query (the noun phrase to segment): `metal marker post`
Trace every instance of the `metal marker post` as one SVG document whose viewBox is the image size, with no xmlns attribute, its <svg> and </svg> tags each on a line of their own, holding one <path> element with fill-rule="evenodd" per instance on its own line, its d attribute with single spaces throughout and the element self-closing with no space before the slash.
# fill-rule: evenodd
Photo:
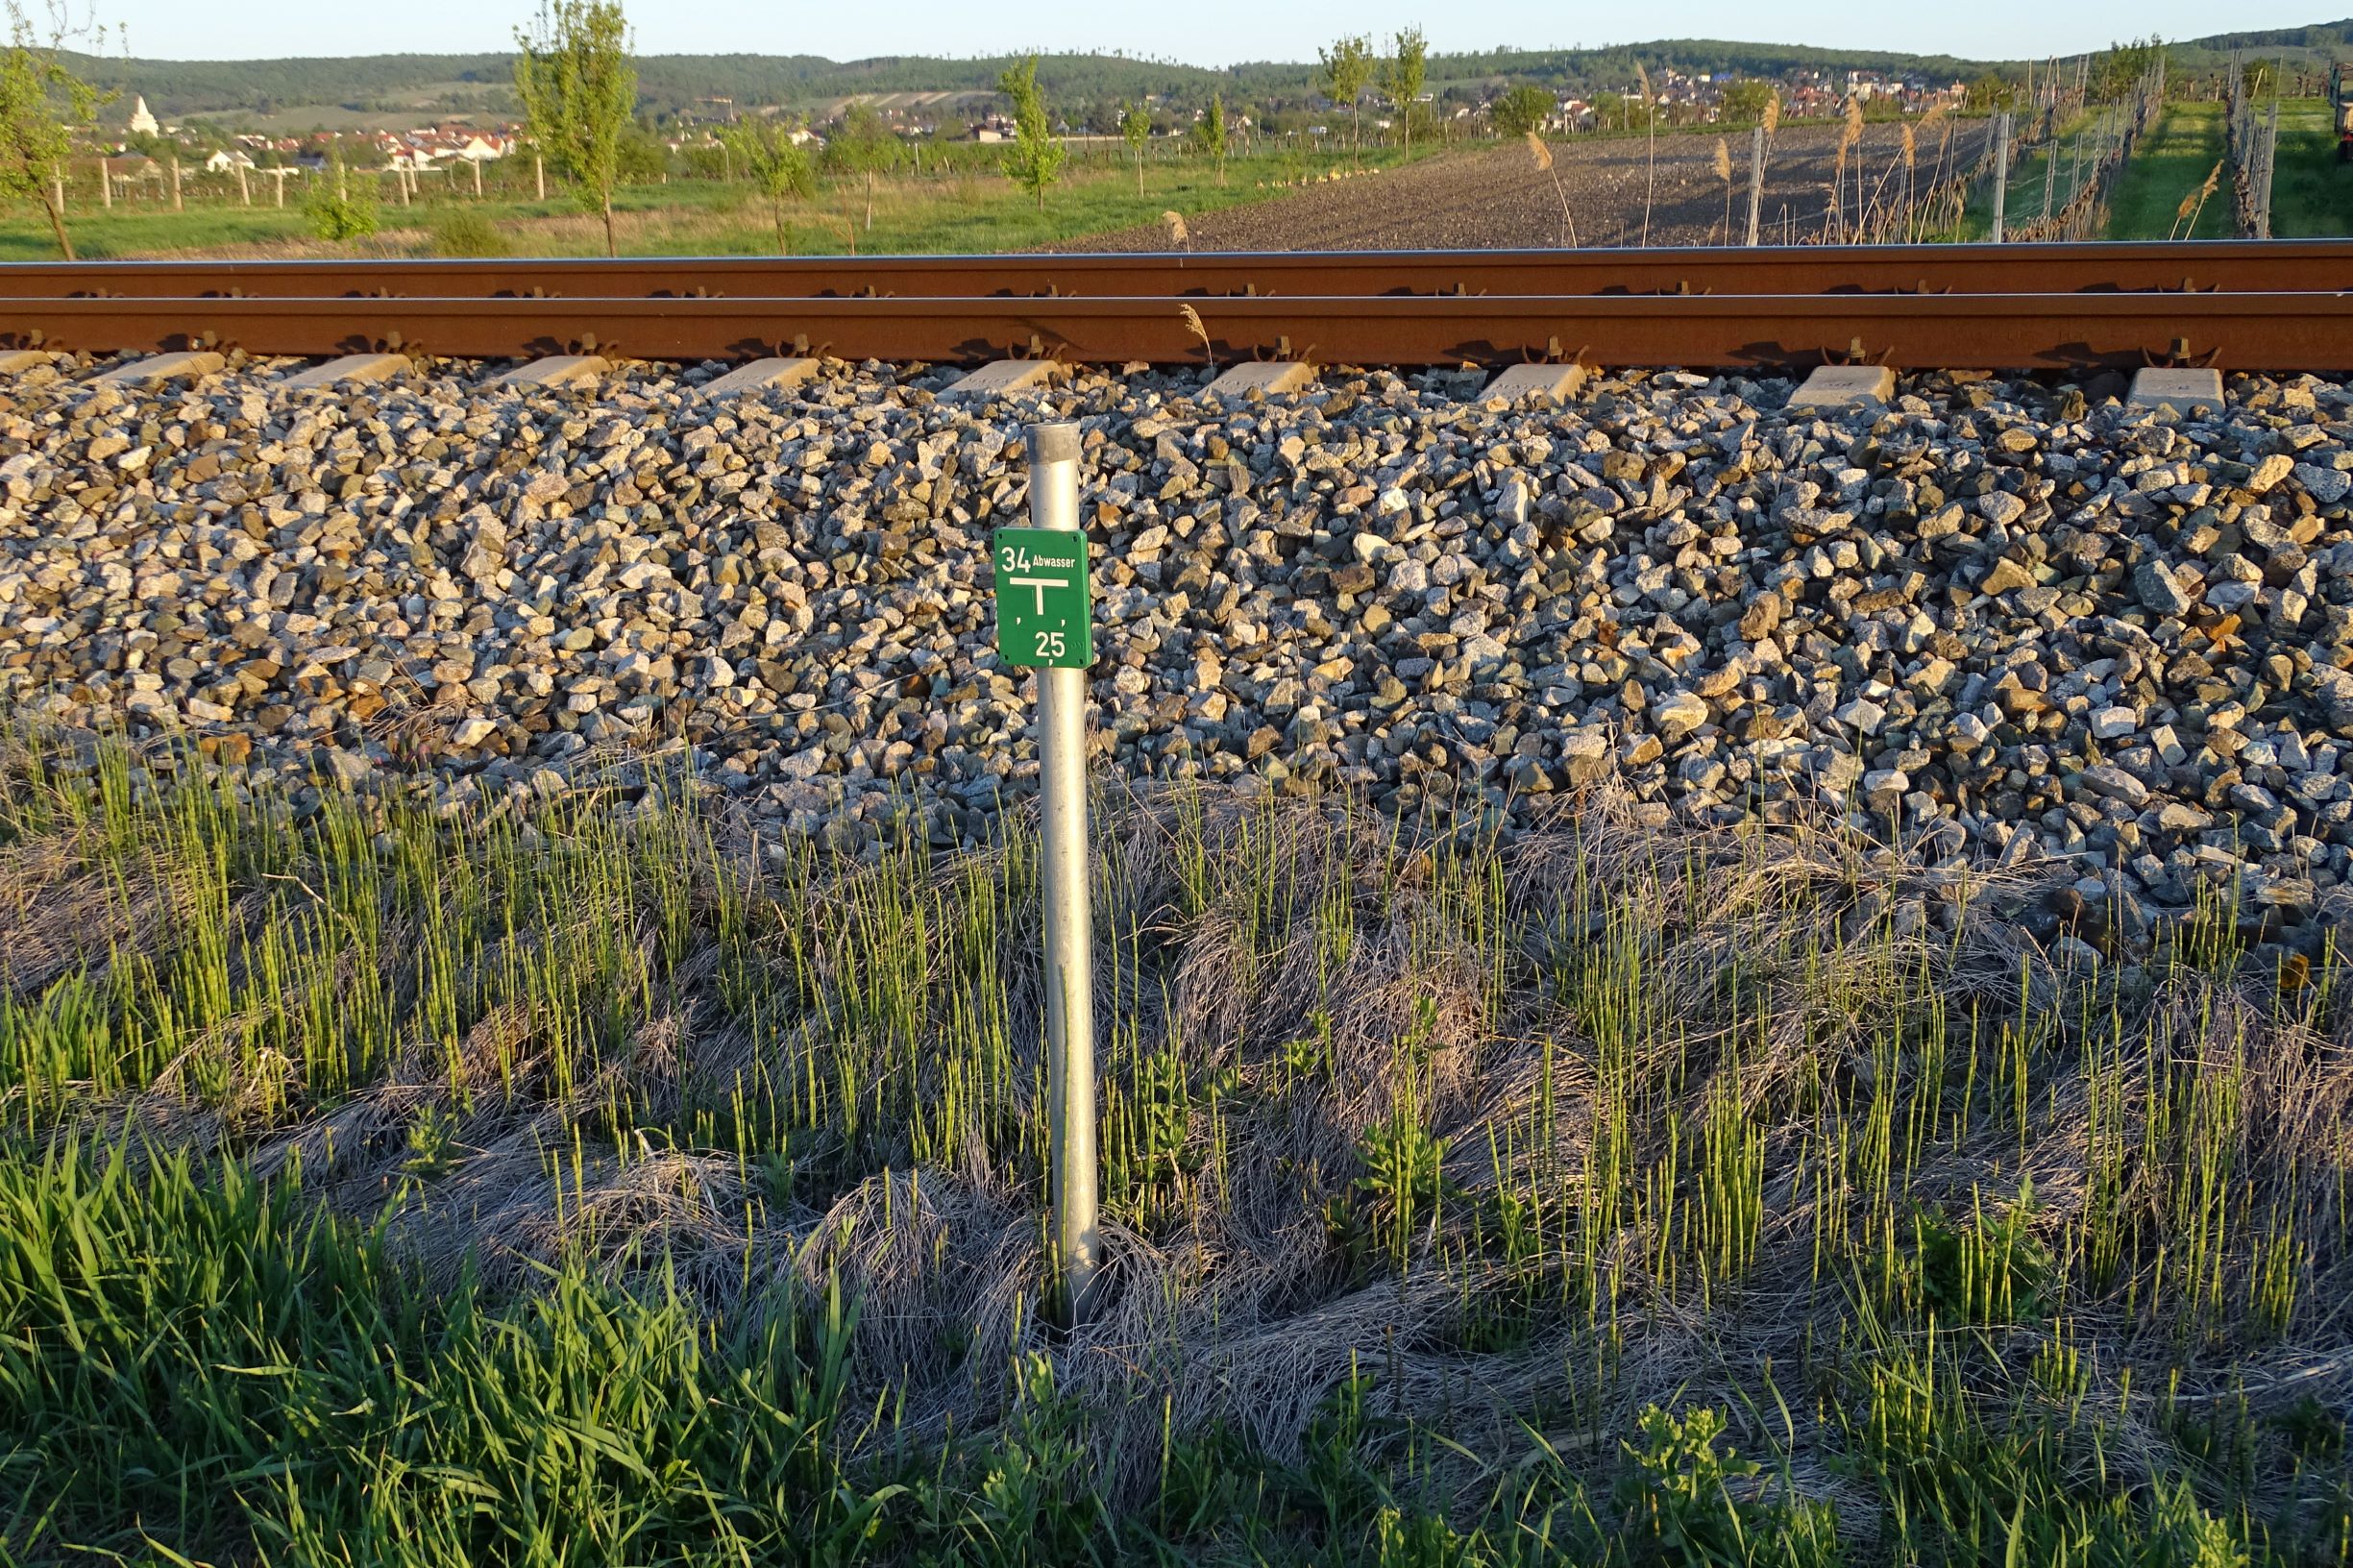
<svg viewBox="0 0 2353 1568">
<path fill-rule="evenodd" d="M 1069 1319 L 1084 1322 L 1100 1256 L 1097 1206 L 1096 1103 L 1087 814 L 1086 667 L 1091 660 L 1087 545 L 1078 519 L 1079 426 L 1062 423 L 1034 426 L 1028 430 L 1032 529 L 1000 531 L 993 545 L 998 577 L 1000 649 L 1013 662 L 1037 667 L 1042 804 L 1043 945 L 1052 1150 L 1051 1191 L 1059 1262 Z"/>
</svg>

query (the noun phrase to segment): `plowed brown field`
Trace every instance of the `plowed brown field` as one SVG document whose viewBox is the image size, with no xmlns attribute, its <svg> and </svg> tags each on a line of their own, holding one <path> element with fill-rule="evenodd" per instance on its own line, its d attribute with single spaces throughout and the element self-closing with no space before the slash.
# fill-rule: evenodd
<svg viewBox="0 0 2353 1568">
<path fill-rule="evenodd" d="M 1402 169 L 1318 184 L 1188 220 L 1193 249 L 1227 251 L 1544 248 L 1574 241 L 1589 247 L 1642 244 L 1648 190 L 1648 243 L 1674 246 L 1720 243 L 1726 235 L 1726 186 L 1714 171 L 1715 136 L 1679 134 L 1658 137 L 1653 177 L 1649 150 L 1641 137 L 1554 141 L 1554 171 L 1540 171 L 1525 145 L 1513 144 L 1433 159 Z M 1765 239 L 1818 240 L 1824 236 L 1840 132 L 1834 125 L 1784 129 L 1769 155 L 1763 210 Z M 1858 155 L 1850 155 L 1844 184 L 1846 209 L 1899 200 L 1905 183 L 1898 126 L 1872 125 Z M 1948 148 L 1937 131 L 1922 136 L 1917 179 L 1924 186 L 1933 177 L 1941 153 L 1947 167 L 1964 166 L 1983 151 L 1990 131 L 1982 121 L 1957 124 Z M 1100 233 L 1054 247 L 1066 252 L 1166 250 L 1167 233 L 1157 224 Z M 1732 234 L 1745 233 L 1749 149 L 1748 134 L 1733 131 L 1727 138 L 1734 166 L 1730 207 Z"/>
</svg>

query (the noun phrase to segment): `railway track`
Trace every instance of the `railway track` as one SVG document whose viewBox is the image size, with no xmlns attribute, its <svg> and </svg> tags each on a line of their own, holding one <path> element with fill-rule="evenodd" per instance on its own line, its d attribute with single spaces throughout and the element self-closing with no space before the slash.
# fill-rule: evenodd
<svg viewBox="0 0 2353 1568">
<path fill-rule="evenodd" d="M 832 257 L 409 260 L 39 262 L 0 266 L 0 300 L 81 296 L 173 299 L 234 297 L 310 299 L 355 296 L 577 298 L 1059 297 L 1469 295 L 1511 296 L 1783 295 L 1882 293 L 2336 292 L 2353 289 L 2353 240 L 2310 240 L 2253 245 L 2238 242 L 1726 249 Z"/>
<path fill-rule="evenodd" d="M 317 356 L 384 349 L 452 357 L 508 358 L 585 352 L 638 358 L 693 361 L 821 353 L 844 358 L 973 362 L 1007 357 L 1053 358 L 1070 363 L 1200 363 L 1280 357 L 1352 364 L 1493 365 L 1581 357 L 1624 367 L 1699 366 L 1782 370 L 1849 358 L 1904 369 L 1978 366 L 2053 370 L 2130 368 L 2170 357 L 2200 357 L 2241 371 L 2353 371 L 2353 295 L 2072 295 L 1236 298 L 1193 306 L 1209 338 L 1206 347 L 1173 299 L 269 299 L 138 300 L 65 298 L 9 301 L 12 346 L 96 353 L 233 347 L 252 355 Z"/>
<path fill-rule="evenodd" d="M 2193 360 L 2243 371 L 2353 371 L 2353 243 L 2301 242 L 2272 245 L 2151 245 L 1248 257 L 896 257 L 872 260 L 442 261 L 29 264 L 0 268 L 0 339 L 13 347 L 104 354 L 206 348 L 307 357 L 382 350 L 449 357 L 515 358 L 573 353 L 689 361 L 793 355 L 942 362 L 1046 357 L 1069 363 L 1195 363 L 1277 358 L 1357 364 L 1492 365 L 1580 357 L 1613 366 L 1794 369 L 1827 362 L 2074 371 Z"/>
</svg>

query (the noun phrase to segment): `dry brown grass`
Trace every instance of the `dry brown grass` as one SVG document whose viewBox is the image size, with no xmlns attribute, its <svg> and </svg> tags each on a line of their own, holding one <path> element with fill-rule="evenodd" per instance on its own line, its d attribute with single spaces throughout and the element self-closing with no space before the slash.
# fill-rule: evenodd
<svg viewBox="0 0 2353 1568">
<path fill-rule="evenodd" d="M 1179 308 L 1180 317 L 1188 331 L 1201 343 L 1206 360 L 1214 368 L 1213 345 L 1208 330 L 1195 307 L 1189 304 L 1180 304 Z"/>
<path fill-rule="evenodd" d="M 2226 160 L 2218 160 L 2204 181 L 2186 194 L 2176 210 L 2169 239 L 2194 232 L 2204 206 L 2218 190 Z"/>
<path fill-rule="evenodd" d="M 1555 168 L 1555 157 L 1549 145 L 1537 132 L 1532 129 L 1525 134 L 1525 140 L 1536 171 L 1550 175 L 1561 213 L 1559 244 L 1573 248 L 1577 243 L 1576 225 L 1564 186 Z"/>
</svg>

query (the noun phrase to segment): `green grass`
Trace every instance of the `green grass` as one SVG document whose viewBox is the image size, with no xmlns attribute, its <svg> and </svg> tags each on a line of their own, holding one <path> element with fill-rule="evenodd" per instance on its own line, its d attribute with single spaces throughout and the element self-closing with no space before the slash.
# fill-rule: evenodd
<svg viewBox="0 0 2353 1568">
<path fill-rule="evenodd" d="M 2224 110 L 2217 104 L 2174 104 L 2168 107 L 2165 120 L 2128 168 L 2113 210 L 2110 238 L 2161 240 L 2176 229 L 2176 210 L 2183 196 L 2197 186 L 2222 155 Z M 2284 101 L 2271 220 L 2276 237 L 2332 237 L 2353 233 L 2353 170 L 2338 163 L 2328 107 L 2319 101 Z M 2233 233 L 2228 180 L 2206 204 L 2195 229 L 2196 238 L 2222 238 Z"/>
<path fill-rule="evenodd" d="M 2323 101 L 2284 101 L 2273 196 L 2272 228 L 2276 238 L 2336 237 L 2353 234 L 2353 166 L 2338 162 L 2336 138 L 2329 106 Z"/>
<path fill-rule="evenodd" d="M 2085 110 L 2075 115 L 2062 127 L 2056 141 L 2026 155 L 2013 172 L 2006 202 L 2006 221 L 2012 229 L 2043 217 L 2047 184 L 2052 212 L 2062 209 L 2076 191 L 2078 183 L 2072 155 L 2076 136 L 2089 137 L 2104 117 L 2098 110 Z M 1980 195 L 1972 211 L 1990 227 L 1990 193 Z"/>
<path fill-rule="evenodd" d="M 2169 237 L 2229 238 L 2235 233 L 2227 171 L 2214 195 L 2205 201 L 2193 229 L 2182 223 L 2177 212 L 2181 203 L 2203 184 L 2224 152 L 2225 107 L 2212 103 L 2169 103 L 2156 128 L 2145 137 L 2127 163 L 2112 201 L 2107 238 L 2162 240 Z"/>
<path fill-rule="evenodd" d="M 2061 126 L 2055 141 L 2022 154 L 2011 174 L 2005 200 L 2005 229 L 2012 237 L 2044 219 L 2047 185 L 2051 214 L 2056 215 L 2093 176 L 2092 150 L 2100 131 L 2113 125 L 2119 110 L 2096 107 L 2080 110 Z M 1972 186 L 1956 237 L 1978 241 L 1991 238 L 1993 192 L 1991 180 L 1981 180 Z M 2079 174 L 2074 155 L 2081 137 L 2084 162 Z"/>
<path fill-rule="evenodd" d="M 1039 1213 L 1046 1156 L 1036 964 L 1038 845 L 1017 814 L 996 849 L 931 854 L 913 806 L 863 864 L 753 833 L 651 763 L 564 799 L 445 815 L 401 797 L 249 796 L 179 758 L 59 737 L 0 751 L 0 1559 L 405 1564 L 1121 1561 L 1435 1564 L 2322 1564 L 2353 1545 L 2342 1403 L 2347 1248 L 2345 1009 L 2334 956 L 2287 982 L 2249 968 L 2218 903 L 2146 971 L 2056 970 L 2015 936 L 2024 886 L 1964 883 L 1830 833 L 1662 834 L 1588 808 L 1514 843 L 1386 821 L 1337 801 L 1175 794 L 1103 801 L 1096 881 L 1107 1287 L 1097 1324 L 1058 1331 Z"/>
<path fill-rule="evenodd" d="M 1075 156 L 1062 184 L 1049 190 L 1043 209 L 998 173 L 1002 148 L 960 145 L 926 150 L 925 172 L 896 174 L 878 183 L 872 230 L 866 229 L 864 184 L 833 181 L 816 201 L 787 207 L 787 246 L 793 254 L 836 255 L 855 248 L 863 253 L 927 254 L 1021 249 L 1158 220 L 1165 209 L 1194 214 L 1272 195 L 1277 183 L 1351 167 L 1350 158 L 1268 150 L 1229 159 L 1222 184 L 1209 160 L 1156 147 L 1147 160 L 1141 195 L 1125 153 L 1093 146 Z M 272 207 L 270 182 L 255 182 L 253 208 L 238 206 L 233 184 L 215 177 L 191 188 L 184 211 L 148 199 L 100 209 L 89 191 L 69 199 L 69 227 L 79 255 L 95 260 L 169 254 L 331 255 L 346 251 L 313 239 L 299 202 L 301 183 L 289 181 L 287 208 Z M 359 254 L 433 254 L 433 233 L 453 214 L 473 214 L 507 233 L 517 255 L 602 255 L 602 227 L 559 194 L 543 203 L 531 198 L 527 164 L 518 191 L 511 169 L 478 202 L 462 183 L 453 189 L 431 182 L 411 205 L 403 206 L 390 183 L 378 180 L 380 233 L 348 248 Z M 745 184 L 674 178 L 666 184 L 624 186 L 615 198 L 624 251 L 643 255 L 773 254 L 777 240 L 769 206 Z M 39 210 L 20 202 L 0 222 L 0 261 L 54 258 L 55 244 Z M 1372 169 L 1399 166 L 1409 157 L 1392 146 L 1364 148 L 1361 162 Z M 1416 161 L 1440 150 L 1422 146 L 1410 155 Z"/>
<path fill-rule="evenodd" d="M 134 208 L 125 204 L 108 212 L 69 213 L 68 229 L 81 259 L 106 259 L 185 250 L 202 251 L 259 243 L 281 243 L 306 239 L 309 233 L 302 213 L 291 207 L 283 211 L 257 207 L 252 211 L 200 208 L 176 214 L 159 206 Z M 57 260 L 57 248 L 45 221 L 27 217 L 19 207 L 0 226 L 0 261 Z"/>
</svg>

